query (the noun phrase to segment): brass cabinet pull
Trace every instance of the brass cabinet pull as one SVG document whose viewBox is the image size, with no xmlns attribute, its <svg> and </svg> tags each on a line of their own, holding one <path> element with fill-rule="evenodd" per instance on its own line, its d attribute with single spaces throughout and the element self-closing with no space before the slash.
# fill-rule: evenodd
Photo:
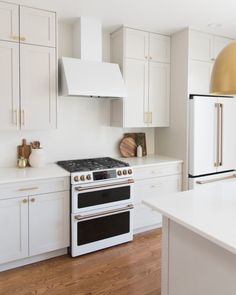
<svg viewBox="0 0 236 295">
<path fill-rule="evenodd" d="M 220 134 L 219 139 L 220 146 L 219 147 L 219 166 L 223 166 L 223 105 L 221 102 L 219 105 L 219 111 L 220 115 L 219 116 L 220 122 L 219 126 L 220 124 L 220 131 L 219 129 Z"/>
<path fill-rule="evenodd" d="M 25 111 L 23 110 L 21 110 L 21 118 L 20 119 L 22 127 L 23 126 L 25 125 Z"/>
<path fill-rule="evenodd" d="M 15 35 L 11 36 L 11 40 L 12 39 L 16 41 L 19 41 L 20 37 Z"/>
<path fill-rule="evenodd" d="M 152 112 L 145 112 L 144 115 L 144 122 L 150 124 L 152 123 Z"/>
<path fill-rule="evenodd" d="M 30 200 L 31 202 L 35 202 L 37 200 L 35 198 L 31 198 Z"/>
<path fill-rule="evenodd" d="M 22 42 L 26 41 L 26 37 L 22 36 L 21 38 L 20 36 L 20 41 L 24 41 Z"/>
<path fill-rule="evenodd" d="M 26 204 L 28 201 L 26 198 L 22 200 L 22 203 Z"/>
<path fill-rule="evenodd" d="M 13 124 L 17 126 L 18 124 L 18 110 L 16 109 L 17 110 L 13 110 L 13 111 L 12 118 L 13 116 L 12 120 Z"/>
<path fill-rule="evenodd" d="M 37 187 L 30 187 L 28 188 L 20 188 L 19 191 L 28 191 L 40 189 Z"/>
</svg>

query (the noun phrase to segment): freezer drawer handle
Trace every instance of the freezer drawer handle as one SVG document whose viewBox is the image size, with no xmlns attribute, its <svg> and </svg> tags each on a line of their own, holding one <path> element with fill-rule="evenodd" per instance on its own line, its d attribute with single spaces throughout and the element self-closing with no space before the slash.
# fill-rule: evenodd
<svg viewBox="0 0 236 295">
<path fill-rule="evenodd" d="M 114 213 L 119 213 L 124 212 L 128 210 L 130 210 L 134 208 L 134 205 L 132 204 L 130 204 L 125 207 L 121 207 L 123 208 L 109 210 L 102 212 L 92 214 L 84 215 L 77 215 L 74 217 L 75 219 L 80 221 L 83 220 L 92 218 L 101 217 L 113 214 Z"/>
<path fill-rule="evenodd" d="M 213 179 L 211 179 L 203 181 L 198 181 L 195 183 L 200 184 L 203 185 L 201 184 L 206 184 L 214 182 L 218 182 L 219 181 L 231 179 L 236 178 L 236 174 L 234 174 L 229 176 Z"/>
</svg>

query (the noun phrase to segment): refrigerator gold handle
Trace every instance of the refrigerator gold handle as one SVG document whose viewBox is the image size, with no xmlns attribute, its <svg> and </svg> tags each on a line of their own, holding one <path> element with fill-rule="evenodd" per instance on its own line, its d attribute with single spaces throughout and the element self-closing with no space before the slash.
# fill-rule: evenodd
<svg viewBox="0 0 236 295">
<path fill-rule="evenodd" d="M 219 141 L 219 166 L 223 166 L 223 105 L 221 102 L 219 105 L 219 113 L 220 125 L 219 129 L 220 127 L 219 134 L 220 132 Z"/>
<path fill-rule="evenodd" d="M 219 141 L 220 136 L 219 132 L 220 128 L 220 116 L 219 103 L 215 103 L 216 110 L 217 114 L 217 124 L 216 139 L 216 162 L 214 164 L 215 167 L 219 167 L 219 161 L 220 163 L 219 156 L 220 153 L 219 148 Z"/>
</svg>

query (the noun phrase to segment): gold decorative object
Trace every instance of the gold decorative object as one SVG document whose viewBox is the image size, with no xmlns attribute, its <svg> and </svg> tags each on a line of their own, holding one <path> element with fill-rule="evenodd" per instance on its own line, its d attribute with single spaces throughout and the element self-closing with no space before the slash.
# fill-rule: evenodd
<svg viewBox="0 0 236 295">
<path fill-rule="evenodd" d="M 236 95 L 236 40 L 225 47 L 220 53 L 217 57 L 212 71 L 210 87 L 210 93 L 214 94 L 227 95 Z"/>
</svg>

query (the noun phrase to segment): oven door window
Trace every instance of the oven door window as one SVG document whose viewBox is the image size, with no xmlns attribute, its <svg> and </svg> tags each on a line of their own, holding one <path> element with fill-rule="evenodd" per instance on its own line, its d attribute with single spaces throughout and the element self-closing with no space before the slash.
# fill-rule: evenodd
<svg viewBox="0 0 236 295">
<path fill-rule="evenodd" d="M 110 189 L 106 189 L 77 194 L 77 200 L 78 200 L 77 204 L 77 208 L 83 208 L 98 205 L 125 200 L 129 200 L 130 198 L 130 186 L 122 186 L 124 187 L 119 187 Z"/>
<path fill-rule="evenodd" d="M 79 246 L 90 243 L 113 237 L 127 233 L 130 231 L 130 212 L 129 211 L 125 212 L 102 217 L 78 222 L 77 225 L 77 245 Z"/>
</svg>

